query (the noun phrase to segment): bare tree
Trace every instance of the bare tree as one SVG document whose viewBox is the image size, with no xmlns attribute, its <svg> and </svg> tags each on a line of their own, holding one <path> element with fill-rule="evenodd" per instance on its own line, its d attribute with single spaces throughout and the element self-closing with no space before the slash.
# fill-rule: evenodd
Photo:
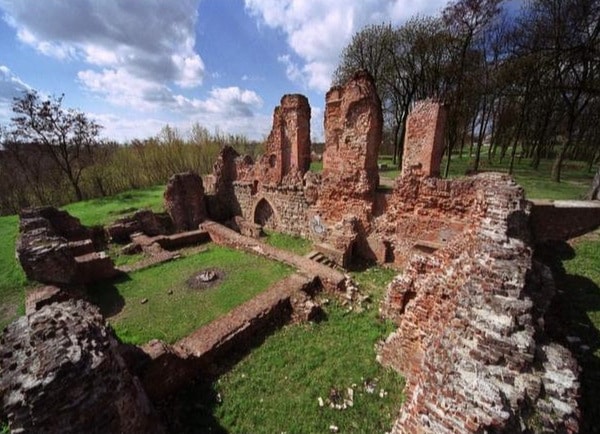
<svg viewBox="0 0 600 434">
<path fill-rule="evenodd" d="M 43 100 L 36 91 L 28 91 L 20 98 L 15 98 L 12 109 L 16 116 L 12 118 L 13 133 L 16 139 L 24 143 L 33 143 L 45 150 L 55 164 L 65 175 L 75 194 L 76 200 L 83 200 L 83 195 L 80 184 L 82 172 L 93 163 L 93 149 L 97 144 L 97 138 L 101 127 L 81 112 L 71 109 L 63 109 L 62 104 L 63 96 Z"/>
</svg>

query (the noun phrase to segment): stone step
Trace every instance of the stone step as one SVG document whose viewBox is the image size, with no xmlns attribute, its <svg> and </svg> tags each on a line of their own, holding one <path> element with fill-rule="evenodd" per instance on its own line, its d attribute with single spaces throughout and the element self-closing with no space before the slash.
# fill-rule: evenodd
<svg viewBox="0 0 600 434">
<path fill-rule="evenodd" d="M 326 256 L 321 252 L 317 251 L 312 251 L 305 255 L 305 257 L 313 261 L 326 266 L 330 268 L 338 270 L 337 269 L 339 268 L 336 263 Z"/>
</svg>

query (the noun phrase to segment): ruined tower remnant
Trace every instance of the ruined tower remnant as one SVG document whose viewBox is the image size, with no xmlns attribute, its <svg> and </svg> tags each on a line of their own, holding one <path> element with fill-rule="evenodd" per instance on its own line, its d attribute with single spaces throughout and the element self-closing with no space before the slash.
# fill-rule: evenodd
<svg viewBox="0 0 600 434">
<path fill-rule="evenodd" d="M 318 204 L 323 220 L 330 224 L 339 222 L 345 218 L 351 216 L 364 227 L 368 225 L 371 217 L 375 194 L 379 181 L 377 158 L 382 135 L 382 119 L 381 104 L 372 78 L 367 72 L 358 72 L 343 86 L 334 87 L 326 94 L 325 129 L 325 151 L 323 157 L 323 178 Z"/>
<path fill-rule="evenodd" d="M 259 180 L 265 183 L 278 184 L 289 174 L 298 173 L 302 176 L 310 167 L 310 106 L 306 97 L 299 94 L 289 94 L 282 97 L 280 106 L 275 108 L 273 116 L 273 126 L 266 144 L 266 152 L 261 161 Z"/>
<path fill-rule="evenodd" d="M 204 199 L 204 190 L 201 177 L 195 173 L 191 172 L 186 172 L 173 175 L 169 180 L 164 193 L 164 199 L 165 207 L 172 219 L 175 229 L 181 231 L 195 230 L 201 222 L 205 220 L 207 214 Z"/>
<path fill-rule="evenodd" d="M 443 105 L 432 100 L 417 101 L 408 117 L 404 145 L 402 175 L 406 175 L 439 176 L 444 147 L 443 139 L 446 116 L 446 111 Z"/>
<path fill-rule="evenodd" d="M 81 300 L 51 304 L 20 318 L 5 329 L 0 346 L 0 394 L 3 410 L 12 432 L 80 433 L 85 432 L 162 432 L 144 391 L 136 378 L 130 374 L 117 350 L 117 342 L 111 329 L 107 327 L 97 308 Z"/>
<path fill-rule="evenodd" d="M 326 107 L 324 124 L 326 148 L 323 157 L 323 172 L 325 177 L 335 173 L 341 177 L 367 184 L 368 189 L 372 190 L 377 187 L 379 178 L 377 162 L 378 152 L 382 137 L 382 128 L 383 122 L 380 99 L 377 94 L 373 79 L 368 73 L 362 71 L 355 74 L 350 81 L 343 86 L 334 87 L 326 94 Z"/>
</svg>

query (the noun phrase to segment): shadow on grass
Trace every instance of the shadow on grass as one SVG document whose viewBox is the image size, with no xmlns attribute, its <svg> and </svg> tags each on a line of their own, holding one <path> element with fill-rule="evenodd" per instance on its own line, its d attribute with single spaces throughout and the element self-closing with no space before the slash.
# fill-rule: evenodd
<svg viewBox="0 0 600 434">
<path fill-rule="evenodd" d="M 124 273 L 112 281 L 98 283 L 90 286 L 87 289 L 87 296 L 88 300 L 100 308 L 101 313 L 106 319 L 114 316 L 121 312 L 125 304 L 125 300 L 117 288 L 116 284 L 130 280 L 129 276 Z"/>
<path fill-rule="evenodd" d="M 290 322 L 293 314 L 289 305 L 275 314 L 271 313 L 269 319 L 263 323 L 261 327 L 253 329 L 235 341 L 235 345 L 224 348 L 209 361 L 200 368 L 200 375 L 198 379 L 170 397 L 155 404 L 167 426 L 168 432 L 187 433 L 227 433 L 214 416 L 216 407 L 220 405 L 221 398 L 215 391 L 214 386 L 219 377 L 230 371 L 256 348 L 261 346 L 265 340 Z M 326 315 L 323 311 L 320 316 L 313 320 L 324 321 L 328 320 Z"/>
<path fill-rule="evenodd" d="M 584 276 L 568 274 L 564 266 L 563 261 L 575 258 L 575 250 L 565 242 L 548 244 L 537 248 L 539 259 L 551 268 L 556 284 L 557 292 L 550 309 L 547 323 L 550 329 L 548 331 L 553 338 L 571 350 L 578 361 L 581 368 L 581 397 L 580 402 L 582 414 L 580 433 L 600 433 L 600 400 L 598 396 L 600 389 L 600 358 L 597 353 L 600 349 L 600 332 L 587 313 L 593 311 L 600 311 L 600 289 L 596 283 Z"/>
<path fill-rule="evenodd" d="M 165 424 L 168 432 L 173 433 L 210 433 L 225 434 L 228 432 L 220 424 L 214 416 L 215 407 L 219 405 L 220 398 L 214 389 L 213 382 L 208 379 L 198 379 L 180 392 L 175 395 L 156 404 L 155 405 Z"/>
</svg>

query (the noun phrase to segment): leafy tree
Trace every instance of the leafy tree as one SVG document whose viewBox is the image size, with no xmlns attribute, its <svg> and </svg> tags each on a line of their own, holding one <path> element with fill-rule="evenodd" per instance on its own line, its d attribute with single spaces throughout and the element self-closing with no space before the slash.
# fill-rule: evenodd
<svg viewBox="0 0 600 434">
<path fill-rule="evenodd" d="M 64 173 L 75 194 L 76 200 L 83 200 L 83 195 L 80 184 L 82 172 L 93 163 L 93 148 L 97 146 L 97 139 L 101 127 L 83 113 L 73 109 L 63 109 L 62 104 L 64 95 L 43 100 L 36 91 L 29 91 L 19 98 L 15 98 L 12 109 L 16 116 L 12 118 L 13 133 L 16 140 L 23 143 L 34 143 L 45 151 L 60 170 Z"/>
</svg>

